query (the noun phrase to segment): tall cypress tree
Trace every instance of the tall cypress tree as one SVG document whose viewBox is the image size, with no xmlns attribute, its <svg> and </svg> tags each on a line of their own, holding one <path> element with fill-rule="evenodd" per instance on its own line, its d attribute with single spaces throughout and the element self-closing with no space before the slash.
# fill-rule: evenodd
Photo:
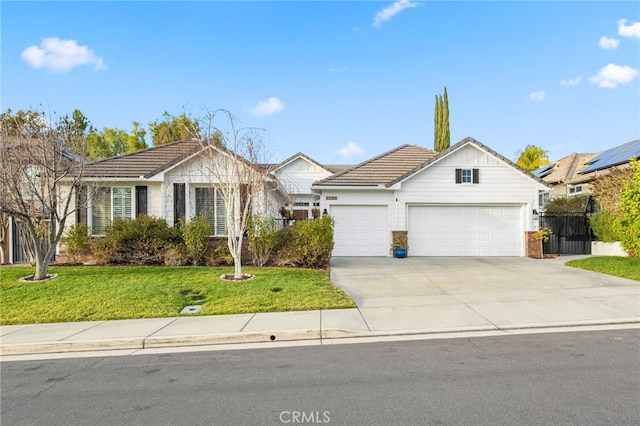
<svg viewBox="0 0 640 426">
<path fill-rule="evenodd" d="M 442 120 L 441 151 L 449 148 L 450 144 L 449 114 L 448 97 L 446 85 L 444 89 L 444 94 L 442 102 Z"/>
<path fill-rule="evenodd" d="M 440 152 L 446 149 L 450 146 L 449 111 L 448 104 L 448 94 L 445 86 L 444 95 L 436 95 L 435 109 L 434 114 L 434 149 L 436 152 Z"/>
<path fill-rule="evenodd" d="M 437 151 L 439 150 L 440 125 L 440 117 L 441 103 L 438 95 L 435 96 L 434 117 L 434 150 Z"/>
</svg>

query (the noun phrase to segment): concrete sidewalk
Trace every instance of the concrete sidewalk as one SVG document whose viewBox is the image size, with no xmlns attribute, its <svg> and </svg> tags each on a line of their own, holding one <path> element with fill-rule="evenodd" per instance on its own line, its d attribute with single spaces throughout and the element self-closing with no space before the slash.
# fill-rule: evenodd
<svg viewBox="0 0 640 426">
<path fill-rule="evenodd" d="M 640 324 L 640 282 L 564 267 L 565 260 L 536 260 L 524 258 L 489 259 L 485 258 L 410 258 L 401 260 L 386 258 L 337 258 L 332 261 L 331 279 L 356 301 L 358 308 L 353 309 L 209 316 L 183 316 L 171 318 L 0 326 L 0 356 L 29 354 L 126 349 L 130 350 L 169 347 L 314 340 L 323 343 L 333 339 L 417 335 L 479 331 L 491 331 L 617 324 Z"/>
</svg>

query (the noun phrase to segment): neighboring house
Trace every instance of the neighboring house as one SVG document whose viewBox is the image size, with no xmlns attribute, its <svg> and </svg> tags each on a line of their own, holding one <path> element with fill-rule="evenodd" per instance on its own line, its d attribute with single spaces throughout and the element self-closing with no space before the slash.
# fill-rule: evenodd
<svg viewBox="0 0 640 426">
<path fill-rule="evenodd" d="M 306 219 L 312 217 L 312 208 L 320 209 L 320 196 L 311 190 L 311 185 L 316 181 L 324 179 L 340 171 L 345 170 L 349 166 L 340 166 L 322 165 L 302 153 L 298 153 L 274 166 L 273 173 L 291 198 L 291 203 L 287 203 L 286 208 L 292 211 L 293 219 Z"/>
<path fill-rule="evenodd" d="M 608 174 L 613 167 L 628 167 L 631 157 L 640 158 L 640 138 L 596 154 L 583 154 L 573 153 L 547 166 L 542 167 L 531 172 L 548 184 L 553 186 L 549 194 L 550 198 L 565 196 L 588 195 L 592 193 L 592 183 L 597 177 Z"/>
<path fill-rule="evenodd" d="M 542 194 L 539 203 L 542 209 L 547 204 L 550 198 L 578 195 L 591 192 L 591 187 L 587 183 L 583 183 L 583 177 L 577 173 L 584 169 L 587 162 L 599 154 L 573 153 L 551 164 L 536 169 L 531 173 L 543 180 L 552 187 L 551 191 Z"/>
<path fill-rule="evenodd" d="M 216 155 L 229 155 L 229 151 L 219 146 L 211 145 L 204 148 L 199 142 L 186 141 L 162 145 L 130 154 L 94 162 L 86 166 L 83 182 L 87 185 L 86 200 L 80 195 L 75 221 L 70 221 L 69 226 L 78 221 L 87 224 L 93 236 L 103 235 L 107 226 L 117 219 L 130 219 L 142 215 L 146 215 L 164 218 L 170 227 L 182 219 L 188 220 L 201 213 L 206 213 L 214 236 L 226 236 L 226 215 L 225 205 L 218 190 L 211 190 L 215 184 L 206 164 L 211 156 L 203 154 L 204 150 L 212 150 Z M 274 180 L 266 184 L 270 187 L 264 189 L 264 202 L 256 203 L 252 208 L 266 214 L 275 215 L 278 207 L 284 203 L 285 195 Z M 232 161 L 245 161 L 240 158 Z"/>
<path fill-rule="evenodd" d="M 409 256 L 525 256 L 525 232 L 537 230 L 538 193 L 548 191 L 549 187 L 533 175 L 521 169 L 509 160 L 472 138 L 467 138 L 439 154 L 415 145 L 404 145 L 314 184 L 311 188 L 321 196 L 320 207 L 335 219 L 333 256 L 390 256 L 391 234 L 394 230 L 408 230 Z"/>
</svg>

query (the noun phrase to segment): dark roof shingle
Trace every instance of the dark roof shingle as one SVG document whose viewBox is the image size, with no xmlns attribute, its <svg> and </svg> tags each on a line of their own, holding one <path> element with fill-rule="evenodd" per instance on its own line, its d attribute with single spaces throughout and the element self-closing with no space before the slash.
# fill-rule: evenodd
<svg viewBox="0 0 640 426">
<path fill-rule="evenodd" d="M 84 172 L 85 177 L 90 178 L 148 178 L 165 170 L 202 149 L 202 145 L 198 142 L 194 141 L 185 141 L 166 144 L 150 148 L 125 155 L 97 161 L 87 165 Z"/>
<path fill-rule="evenodd" d="M 315 185 L 330 186 L 373 186 L 384 185 L 403 175 L 419 166 L 435 156 L 436 152 L 415 145 L 405 144 L 362 163 L 347 169 L 321 181 L 316 182 Z"/>
</svg>

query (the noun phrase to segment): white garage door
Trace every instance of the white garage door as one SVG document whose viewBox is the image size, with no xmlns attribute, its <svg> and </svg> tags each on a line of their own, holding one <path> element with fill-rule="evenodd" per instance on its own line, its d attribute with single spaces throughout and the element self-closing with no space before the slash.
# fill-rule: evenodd
<svg viewBox="0 0 640 426">
<path fill-rule="evenodd" d="M 520 256 L 524 255 L 522 220 L 522 209 L 517 206 L 411 206 L 409 210 L 409 256 Z"/>
<path fill-rule="evenodd" d="M 330 214 L 334 219 L 334 245 L 333 256 L 387 256 L 390 248 L 387 214 L 388 206 L 331 206 Z"/>
</svg>

